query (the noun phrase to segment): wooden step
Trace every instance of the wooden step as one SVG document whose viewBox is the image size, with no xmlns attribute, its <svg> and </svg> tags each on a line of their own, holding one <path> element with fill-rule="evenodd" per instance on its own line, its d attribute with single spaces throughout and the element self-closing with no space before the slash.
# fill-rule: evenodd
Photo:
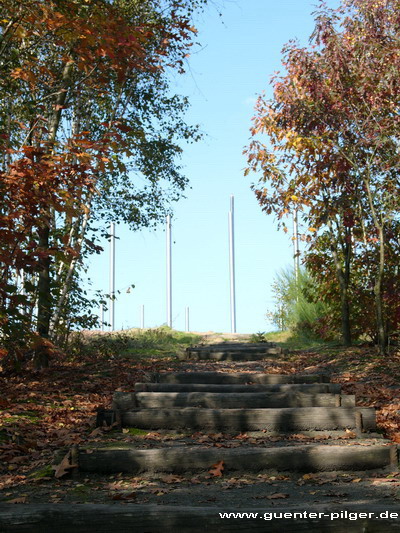
<svg viewBox="0 0 400 533">
<path fill-rule="evenodd" d="M 182 393 L 187 392 L 201 392 L 224 393 L 246 393 L 271 392 L 298 392 L 314 394 L 321 393 L 326 393 L 341 394 L 341 385 L 331 383 L 291 384 L 271 384 L 267 385 L 253 384 L 219 384 L 189 383 L 185 384 L 179 383 L 135 383 L 135 392 L 178 392 Z"/>
<path fill-rule="evenodd" d="M 238 351 L 242 350 L 246 351 L 255 350 L 262 350 L 277 346 L 276 343 L 271 342 L 261 343 L 243 343 L 227 342 L 219 343 L 204 345 L 191 346 L 186 349 L 189 351 L 220 351 L 224 350 L 233 351 Z"/>
<path fill-rule="evenodd" d="M 133 393 L 115 392 L 113 400 L 114 409 L 151 408 L 165 408 L 188 407 L 219 409 L 262 408 L 301 407 L 355 407 L 355 395 L 309 394 L 294 392 L 246 393 L 219 393 L 197 392 L 182 393 L 178 392 L 145 392 Z"/>
<path fill-rule="evenodd" d="M 280 355 L 285 352 L 280 348 L 269 348 L 262 351 L 246 351 L 242 350 L 238 351 L 191 351 L 186 351 L 182 359 L 191 360 L 235 361 L 257 361 L 265 359 L 275 355 Z"/>
<path fill-rule="evenodd" d="M 308 407 L 306 408 L 238 409 L 198 409 L 194 408 L 152 409 L 143 409 L 127 411 L 122 413 L 122 425 L 126 427 L 132 427 L 148 429 L 182 429 L 187 428 L 208 431 L 228 431 L 272 430 L 285 432 L 307 430 L 342 429 L 346 428 L 359 430 L 360 420 L 364 431 L 374 431 L 376 427 L 375 410 L 371 408 L 325 407 Z"/>
<path fill-rule="evenodd" d="M 297 383 L 295 384 L 308 383 L 320 383 L 329 382 L 329 377 L 325 374 L 289 374 L 285 375 L 273 374 L 251 373 L 234 373 L 212 372 L 166 372 L 164 373 L 150 373 L 147 376 L 149 382 L 163 383 L 195 383 L 218 384 L 243 384 L 247 383 L 268 384 Z"/>
<path fill-rule="evenodd" d="M 384 468 L 397 463 L 397 445 L 377 444 L 372 446 L 343 444 L 345 445 L 303 445 L 289 446 L 228 448 L 175 446 L 153 449 L 140 449 L 132 447 L 106 447 L 79 451 L 79 470 L 83 472 L 111 473 L 163 472 L 178 473 L 200 471 L 207 471 L 217 462 L 224 461 L 224 472 L 228 473 L 237 471 L 258 472 L 265 470 L 305 472 L 362 470 Z"/>
<path fill-rule="evenodd" d="M 197 505 L 189 506 L 150 504 L 66 504 L 62 503 L 50 504 L 16 504 L 0 503 L 0 532 L 5 533 L 38 532 L 43 533 L 106 533 L 113 531 L 120 533 L 170 533 L 196 533 L 206 531 L 222 533 L 266 533 L 320 533 L 324 533 L 400 532 L 400 515 L 399 506 L 390 502 L 386 504 L 346 502 L 345 508 L 339 503 L 306 505 L 301 506 L 287 503 L 283 509 L 268 502 L 263 505 L 244 502 L 240 509 L 227 504 L 222 507 L 210 504 L 201 506 Z M 222 518 L 220 513 L 225 513 L 226 518 Z M 244 513 L 240 518 L 237 513 Z"/>
</svg>

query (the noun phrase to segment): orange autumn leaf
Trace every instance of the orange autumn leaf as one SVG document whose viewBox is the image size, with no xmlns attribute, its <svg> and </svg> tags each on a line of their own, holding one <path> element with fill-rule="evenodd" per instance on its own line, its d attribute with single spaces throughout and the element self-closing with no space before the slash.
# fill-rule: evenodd
<svg viewBox="0 0 400 533">
<path fill-rule="evenodd" d="M 222 460 L 217 463 L 213 465 L 209 471 L 209 474 L 215 477 L 222 477 L 224 469 L 224 460 L 223 462 Z"/>
</svg>

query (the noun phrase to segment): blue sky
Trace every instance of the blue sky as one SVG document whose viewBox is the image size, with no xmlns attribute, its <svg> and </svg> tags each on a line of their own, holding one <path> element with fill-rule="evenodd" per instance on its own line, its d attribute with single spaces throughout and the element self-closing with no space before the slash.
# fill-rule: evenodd
<svg viewBox="0 0 400 533">
<path fill-rule="evenodd" d="M 188 122 L 199 124 L 205 135 L 204 141 L 186 147 L 181 162 L 192 186 L 184 199 L 174 205 L 172 263 L 172 277 L 173 328 L 181 330 L 185 329 L 185 307 L 190 308 L 190 330 L 230 332 L 228 217 L 230 194 L 235 196 L 236 300 L 238 333 L 250 333 L 275 329 L 264 316 L 274 307 L 271 285 L 277 271 L 293 264 L 293 246 L 289 236 L 278 230 L 274 217 L 263 214 L 250 188 L 251 182 L 256 180 L 256 175 L 243 176 L 246 160 L 242 153 L 250 138 L 249 130 L 256 96 L 264 91 L 271 96 L 270 77 L 281 68 L 282 46 L 291 39 L 296 38 L 305 46 L 314 26 L 313 13 L 317 0 L 217 0 L 222 17 L 212 5 L 197 19 L 198 39 L 203 47 L 195 49 L 189 61 L 186 76 L 174 78 L 176 92 L 188 96 L 192 106 L 186 116 Z M 117 225 L 116 260 L 116 289 L 122 291 L 115 304 L 116 330 L 139 326 L 141 305 L 145 305 L 145 327 L 155 327 L 166 323 L 166 263 L 165 229 L 161 225 L 157 230 L 132 232 L 122 225 Z M 108 292 L 109 246 L 105 243 L 105 251 L 99 256 L 91 258 L 89 267 L 94 289 Z M 135 283 L 135 288 L 126 294 L 126 288 Z M 338 2 L 330 0 L 328 4 L 334 8 Z"/>
</svg>

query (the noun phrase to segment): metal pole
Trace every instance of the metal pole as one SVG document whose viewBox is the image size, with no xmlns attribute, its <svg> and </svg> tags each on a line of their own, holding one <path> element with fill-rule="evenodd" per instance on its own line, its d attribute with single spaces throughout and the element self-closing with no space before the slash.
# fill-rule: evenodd
<svg viewBox="0 0 400 533">
<path fill-rule="evenodd" d="M 186 307 L 185 310 L 185 331 L 188 332 L 190 331 L 189 324 L 189 307 Z"/>
<path fill-rule="evenodd" d="M 141 308 L 141 329 L 144 329 L 144 305 L 142 305 Z"/>
<path fill-rule="evenodd" d="M 101 331 L 104 331 L 104 305 L 102 304 L 100 304 L 100 315 L 101 327 Z"/>
<path fill-rule="evenodd" d="M 171 267 L 172 261 L 172 256 L 171 225 L 171 218 L 168 214 L 166 221 L 166 246 L 167 280 L 167 325 L 172 328 L 172 271 Z"/>
<path fill-rule="evenodd" d="M 111 223 L 110 228 L 110 237 L 111 235 L 110 244 L 110 325 L 111 331 L 114 331 L 115 325 L 115 223 Z"/>
<path fill-rule="evenodd" d="M 231 333 L 236 333 L 236 313 L 235 290 L 235 261 L 234 238 L 234 197 L 232 194 L 230 197 L 229 228 L 229 253 L 230 275 L 230 306 L 231 328 Z"/>
<path fill-rule="evenodd" d="M 298 213 L 297 209 L 295 209 L 293 215 L 293 231 L 294 253 L 294 267 L 296 284 L 298 283 L 300 264 L 299 250 L 298 227 Z"/>
</svg>

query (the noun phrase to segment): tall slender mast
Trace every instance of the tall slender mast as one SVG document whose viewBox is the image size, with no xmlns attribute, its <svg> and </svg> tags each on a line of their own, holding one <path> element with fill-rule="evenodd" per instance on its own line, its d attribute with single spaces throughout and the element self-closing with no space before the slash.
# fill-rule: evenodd
<svg viewBox="0 0 400 533">
<path fill-rule="evenodd" d="M 293 232 L 294 254 L 294 268 L 296 284 L 298 283 L 300 266 L 299 242 L 298 233 L 298 211 L 296 208 L 293 213 Z"/>
<path fill-rule="evenodd" d="M 110 327 L 113 332 L 115 328 L 115 224 L 113 221 L 110 226 L 110 237 L 111 235 L 110 244 L 110 303 Z"/>
<path fill-rule="evenodd" d="M 172 252 L 171 229 L 171 218 L 168 214 L 166 221 L 166 260 L 167 294 L 167 325 L 172 328 L 172 267 L 171 269 L 172 261 Z"/>
<path fill-rule="evenodd" d="M 235 261 L 234 238 L 234 197 L 232 194 L 230 197 L 229 228 L 229 254 L 230 276 L 230 307 L 231 329 L 231 333 L 236 333 L 236 311 L 235 288 Z"/>
<path fill-rule="evenodd" d="M 185 331 L 188 332 L 190 331 L 189 326 L 189 307 L 186 307 L 185 310 Z"/>
<path fill-rule="evenodd" d="M 100 317 L 101 327 L 101 331 L 104 331 L 104 305 L 102 302 L 100 305 Z"/>
</svg>

